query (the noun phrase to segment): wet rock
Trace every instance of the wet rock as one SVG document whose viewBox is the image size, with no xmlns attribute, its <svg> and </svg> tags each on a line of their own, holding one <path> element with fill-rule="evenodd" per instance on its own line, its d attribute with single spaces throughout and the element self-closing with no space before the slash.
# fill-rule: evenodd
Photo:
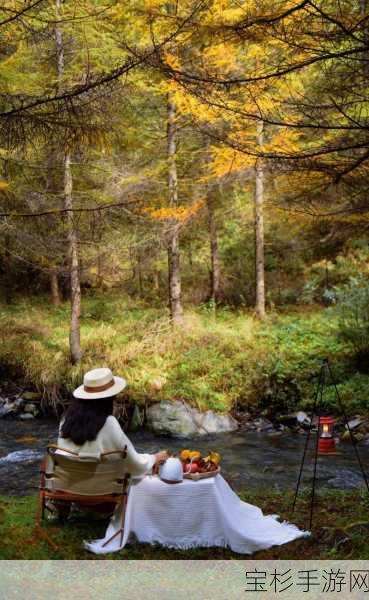
<svg viewBox="0 0 369 600">
<path fill-rule="evenodd" d="M 24 413 L 20 414 L 20 419 L 25 420 L 30 420 L 35 418 L 33 414 L 29 413 Z"/>
<path fill-rule="evenodd" d="M 254 420 L 254 424 L 257 430 L 257 431 L 266 432 L 274 430 L 274 426 L 273 426 L 272 422 L 267 419 L 261 417 Z"/>
<path fill-rule="evenodd" d="M 354 429 L 360 426 L 364 421 L 365 420 L 360 417 L 356 417 L 348 422 L 348 425 L 350 429 Z M 346 424 L 346 429 L 348 429 L 347 425 Z"/>
<path fill-rule="evenodd" d="M 299 411 L 295 413 L 295 416 L 297 421 L 300 426 L 310 426 L 311 420 L 307 413 L 303 411 Z"/>
<path fill-rule="evenodd" d="M 24 413 L 29 413 L 33 415 L 33 416 L 37 416 L 38 412 L 39 414 L 39 409 L 37 405 L 29 402 L 25 404 L 23 410 Z"/>
<path fill-rule="evenodd" d="M 219 433 L 224 432 L 235 431 L 238 427 L 238 423 L 231 415 L 227 414 L 217 414 L 210 410 L 203 413 L 198 412 L 200 411 L 196 411 L 194 418 L 199 427 L 199 433 L 201 433 L 201 429 L 205 433 Z"/>
<path fill-rule="evenodd" d="M 143 416 L 138 406 L 135 404 L 132 415 L 129 428 L 130 431 L 136 431 L 140 429 L 143 423 Z"/>
<path fill-rule="evenodd" d="M 214 433 L 227 432 L 236 430 L 238 425 L 234 418 L 230 415 L 217 414 L 210 410 L 202 413 L 183 402 L 178 401 L 172 402 L 162 401 L 149 407 L 147 411 L 147 424 L 150 429 L 156 433 L 164 435 L 183 437 L 181 438 Z"/>
<path fill-rule="evenodd" d="M 15 418 L 17 414 L 17 408 L 14 402 L 11 402 L 9 399 L 5 398 L 7 399 L 3 399 L 3 401 L 0 405 L 0 418 Z"/>
<path fill-rule="evenodd" d="M 20 410 L 23 406 L 25 403 L 24 399 L 19 397 L 15 399 L 13 403 L 17 409 L 18 410 Z"/>
<path fill-rule="evenodd" d="M 9 411 L 8 410 L 6 406 L 5 405 L 1 405 L 0 408 L 0 418 L 2 418 L 6 415 L 7 415 Z"/>
</svg>

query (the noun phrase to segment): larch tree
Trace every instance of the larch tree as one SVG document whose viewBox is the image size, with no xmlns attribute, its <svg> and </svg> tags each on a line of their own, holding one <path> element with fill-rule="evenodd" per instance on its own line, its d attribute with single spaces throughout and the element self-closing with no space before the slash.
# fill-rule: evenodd
<svg viewBox="0 0 369 600">
<path fill-rule="evenodd" d="M 68 234 L 68 256 L 70 275 L 70 295 L 71 309 L 69 339 L 71 360 L 73 364 L 77 363 L 81 360 L 83 353 L 81 348 L 80 331 L 81 301 L 81 291 L 79 265 L 78 240 L 78 236 L 73 209 L 73 178 L 71 164 L 71 149 L 67 146 L 63 149 L 64 173 L 64 207 L 66 211 L 66 215 Z M 62 92 L 65 65 L 64 60 L 64 44 L 63 35 L 60 25 L 56 25 L 55 30 L 56 53 L 57 61 L 58 93 Z M 57 19 L 60 18 L 61 0 L 55 0 L 56 12 Z"/>
<path fill-rule="evenodd" d="M 264 213 L 263 209 L 264 201 L 264 170 L 262 160 L 260 157 L 255 160 L 255 176 L 254 199 L 254 217 L 255 221 L 254 225 L 255 245 L 255 264 L 256 298 L 255 305 L 256 313 L 259 319 L 265 319 L 265 267 L 264 244 Z M 257 132 L 256 141 L 261 151 L 263 146 L 263 135 L 264 125 L 261 120 L 257 125 Z"/>
<path fill-rule="evenodd" d="M 168 235 L 168 276 L 169 302 L 171 318 L 175 325 L 180 325 L 183 321 L 183 311 L 181 295 L 180 249 L 179 244 L 180 224 L 176 218 L 174 212 L 174 218 L 171 219 L 170 227 Z M 174 99 L 169 91 L 167 102 L 167 147 L 168 169 L 168 183 L 169 205 L 172 210 L 178 208 L 178 182 L 176 158 L 176 150 L 177 146 L 176 133 L 176 107 Z"/>
</svg>

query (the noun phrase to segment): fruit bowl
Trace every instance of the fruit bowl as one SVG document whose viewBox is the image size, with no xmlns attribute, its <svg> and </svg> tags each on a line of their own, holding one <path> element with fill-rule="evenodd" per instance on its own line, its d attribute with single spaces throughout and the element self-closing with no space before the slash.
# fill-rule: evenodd
<svg viewBox="0 0 369 600">
<path fill-rule="evenodd" d="M 180 452 L 180 459 L 182 463 L 183 473 L 183 477 L 187 479 L 198 480 L 216 476 L 220 471 L 219 463 L 221 458 L 219 454 L 215 452 L 210 452 L 208 456 L 202 457 L 200 451 L 185 449 Z"/>
<path fill-rule="evenodd" d="M 205 472 L 185 473 L 183 474 L 183 478 L 186 479 L 190 479 L 196 481 L 202 479 L 214 477 L 221 472 L 221 468 L 219 466 L 216 470 L 212 471 Z"/>
</svg>

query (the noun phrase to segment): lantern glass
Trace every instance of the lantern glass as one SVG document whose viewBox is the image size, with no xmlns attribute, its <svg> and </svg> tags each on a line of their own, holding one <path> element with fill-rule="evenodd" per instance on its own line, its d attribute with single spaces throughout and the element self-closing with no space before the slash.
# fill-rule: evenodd
<svg viewBox="0 0 369 600">
<path fill-rule="evenodd" d="M 333 437 L 333 426 L 334 420 L 327 422 L 322 422 L 321 425 L 320 433 L 320 437 L 325 438 L 329 438 Z"/>
</svg>

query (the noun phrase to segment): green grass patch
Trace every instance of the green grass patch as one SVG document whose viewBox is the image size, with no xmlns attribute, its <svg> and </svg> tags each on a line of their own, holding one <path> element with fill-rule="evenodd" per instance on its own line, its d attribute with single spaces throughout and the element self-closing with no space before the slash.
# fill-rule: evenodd
<svg viewBox="0 0 369 600">
<path fill-rule="evenodd" d="M 0 497 L 0 533 L 2 542 L 0 548 L 0 559 L 167 559 L 220 559 L 251 558 L 245 555 L 239 555 L 227 549 L 217 548 L 208 548 L 183 551 L 166 549 L 158 545 L 131 543 L 120 552 L 97 557 L 83 549 L 83 540 L 102 537 L 106 527 L 106 521 L 84 520 L 80 518 L 62 525 L 45 522 L 43 529 L 58 547 L 54 549 L 35 528 L 35 519 L 37 498 L 33 496 L 20 498 Z M 369 559 L 369 524 L 367 510 L 367 498 L 361 497 L 359 491 L 351 492 L 320 490 L 317 496 L 313 535 L 287 544 L 258 552 L 252 558 L 263 559 L 298 559 L 302 556 L 306 559 Z M 291 515 L 292 492 L 281 492 L 268 490 L 239 493 L 241 497 L 247 502 L 260 506 L 265 514 L 279 514 L 280 517 L 296 524 L 303 529 L 308 529 L 309 507 L 309 494 L 303 494 L 300 500 L 295 513 Z"/>
</svg>

